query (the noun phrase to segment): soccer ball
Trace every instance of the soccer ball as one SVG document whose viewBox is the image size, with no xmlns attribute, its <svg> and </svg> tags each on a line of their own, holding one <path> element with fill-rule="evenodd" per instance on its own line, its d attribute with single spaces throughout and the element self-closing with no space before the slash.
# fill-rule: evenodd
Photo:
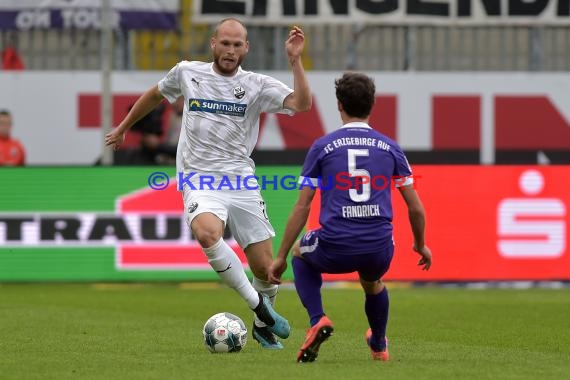
<svg viewBox="0 0 570 380">
<path fill-rule="evenodd" d="M 243 321 L 235 315 L 227 312 L 223 312 L 211 316 L 206 322 L 203 328 L 203 332 L 204 342 L 209 351 L 213 353 L 238 352 L 246 345 L 247 339 L 247 329 Z"/>
</svg>

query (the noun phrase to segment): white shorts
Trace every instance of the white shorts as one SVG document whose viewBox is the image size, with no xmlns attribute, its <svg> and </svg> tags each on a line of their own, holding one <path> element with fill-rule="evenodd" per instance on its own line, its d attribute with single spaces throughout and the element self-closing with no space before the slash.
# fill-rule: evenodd
<svg viewBox="0 0 570 380">
<path fill-rule="evenodd" d="M 232 190 L 228 189 L 220 190 L 192 190 L 185 186 L 183 193 L 184 205 L 185 209 L 184 213 L 187 224 L 191 228 L 192 220 L 198 215 L 205 212 L 210 212 L 217 216 L 227 225 L 238 244 L 244 249 L 251 244 L 266 240 L 275 236 L 275 232 L 267 216 L 266 205 L 259 190 Z"/>
</svg>

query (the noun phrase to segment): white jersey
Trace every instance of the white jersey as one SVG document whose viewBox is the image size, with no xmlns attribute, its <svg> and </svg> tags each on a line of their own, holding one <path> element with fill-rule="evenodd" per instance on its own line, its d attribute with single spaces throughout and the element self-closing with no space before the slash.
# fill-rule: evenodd
<svg viewBox="0 0 570 380">
<path fill-rule="evenodd" d="M 206 173 L 216 175 L 253 175 L 255 168 L 254 162 L 250 157 L 258 138 L 260 113 L 294 113 L 282 107 L 284 100 L 293 90 L 281 82 L 269 76 L 239 69 L 233 77 L 223 76 L 215 72 L 212 63 L 193 61 L 184 61 L 177 64 L 158 84 L 158 88 L 166 99 L 172 103 L 182 95 L 185 101 L 182 123 L 177 153 L 177 173 Z"/>
</svg>

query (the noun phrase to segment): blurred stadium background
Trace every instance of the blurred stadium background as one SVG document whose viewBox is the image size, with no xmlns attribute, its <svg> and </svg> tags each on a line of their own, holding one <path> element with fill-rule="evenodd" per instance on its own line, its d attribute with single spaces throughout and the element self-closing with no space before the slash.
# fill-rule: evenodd
<svg viewBox="0 0 570 380">
<path fill-rule="evenodd" d="M 333 81 L 345 70 L 361 70 L 376 78 L 377 104 L 370 120 L 373 126 L 401 143 L 414 167 L 418 186 L 429 213 L 428 239 L 439 261 L 429 274 L 416 272 L 410 252 L 398 255 L 389 278 L 410 281 L 566 281 L 570 279 L 570 256 L 568 250 L 570 154 L 570 19 L 567 1 L 383 1 L 201 1 L 193 0 L 99 1 L 5 1 L 0 4 L 0 48 L 3 60 L 0 75 L 0 108 L 9 110 L 13 117 L 13 135 L 26 146 L 27 168 L 0 168 L 2 183 L 0 202 L 0 281 L 69 280 L 214 280 L 195 241 L 184 227 L 181 202 L 172 180 L 167 190 L 153 191 L 147 186 L 150 173 L 160 171 L 175 179 L 171 139 L 177 140 L 177 108 L 166 104 L 130 131 L 125 147 L 113 155 L 102 143 L 104 131 L 119 122 L 137 97 L 182 59 L 209 60 L 208 40 L 218 19 L 229 16 L 240 17 L 248 26 L 252 47 L 244 68 L 268 73 L 292 84 L 282 46 L 289 27 L 297 23 L 306 29 L 307 45 L 304 61 L 314 94 L 313 110 L 292 117 L 262 116 L 259 142 L 254 154 L 260 173 L 279 178 L 296 174 L 312 140 L 337 127 Z M 280 185 L 267 185 L 264 193 L 277 234 L 276 246 L 296 193 Z M 396 199 L 395 234 L 403 248 L 412 242 L 402 204 Z M 318 225 L 316 206 L 309 226 Z M 470 257 L 477 257 L 480 265 L 471 265 Z"/>
</svg>

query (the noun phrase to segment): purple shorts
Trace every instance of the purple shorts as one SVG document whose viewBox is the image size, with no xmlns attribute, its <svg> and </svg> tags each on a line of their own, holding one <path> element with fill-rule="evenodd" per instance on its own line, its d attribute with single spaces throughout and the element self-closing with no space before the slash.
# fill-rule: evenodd
<svg viewBox="0 0 570 380">
<path fill-rule="evenodd" d="M 394 248 L 393 242 L 390 240 L 388 244 L 378 247 L 375 252 L 360 254 L 341 254 L 332 252 L 326 248 L 323 244 L 319 244 L 319 235 L 320 229 L 308 231 L 300 240 L 300 252 L 304 260 L 308 262 L 321 273 L 337 274 L 346 273 L 357 272 L 361 278 L 367 281 L 375 281 L 380 279 L 388 270 L 393 256 Z"/>
</svg>

